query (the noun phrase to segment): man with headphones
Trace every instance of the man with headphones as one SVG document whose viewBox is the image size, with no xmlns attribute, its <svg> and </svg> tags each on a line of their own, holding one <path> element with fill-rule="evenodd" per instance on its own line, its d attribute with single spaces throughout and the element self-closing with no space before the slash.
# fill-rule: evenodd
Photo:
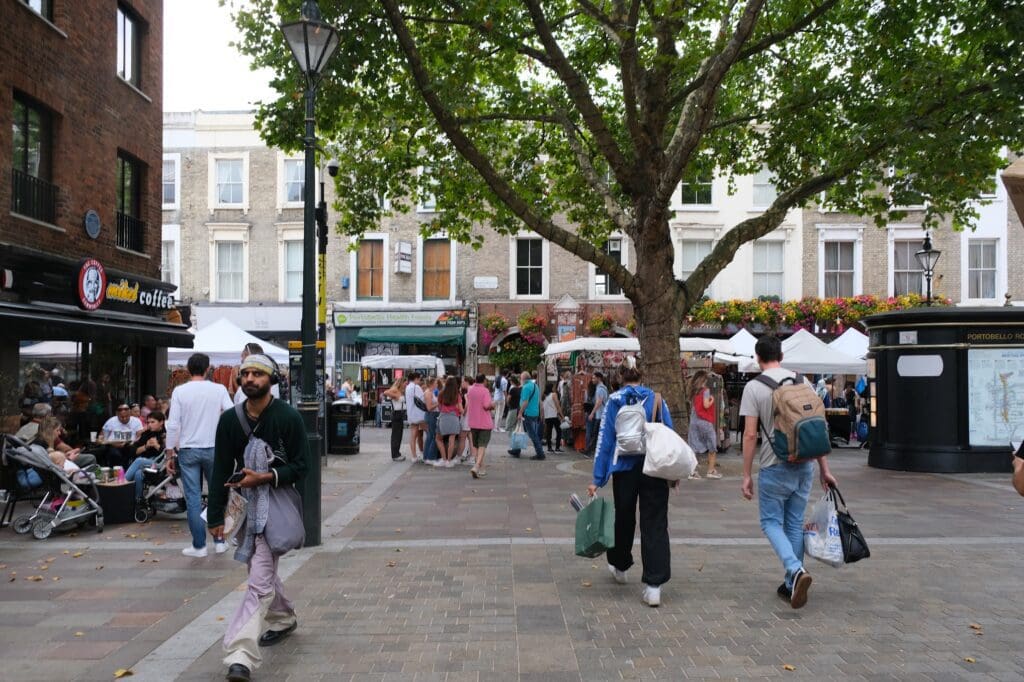
<svg viewBox="0 0 1024 682">
<path fill-rule="evenodd" d="M 243 348 L 240 361 L 243 363 L 250 354 L 265 354 L 263 347 L 259 343 L 253 342 L 249 342 Z M 236 373 L 236 381 L 238 388 L 234 394 L 233 400 L 236 405 L 242 402 L 246 399 L 245 392 L 241 390 L 240 375 Z M 276 381 L 271 384 L 271 395 L 275 398 L 280 398 L 280 389 Z"/>
<path fill-rule="evenodd" d="M 210 363 L 209 357 L 202 353 L 195 353 L 188 359 L 187 366 L 191 380 L 175 388 L 171 397 L 169 418 L 166 423 L 166 449 L 168 470 L 172 473 L 180 472 L 187 508 L 187 519 L 192 538 L 191 545 L 182 550 L 183 555 L 195 558 L 207 557 L 206 526 L 201 516 L 202 510 L 201 502 L 202 482 L 204 478 L 210 488 L 214 465 L 214 450 L 217 422 L 222 412 L 232 410 L 233 404 L 225 386 L 206 380 Z M 219 535 L 214 537 L 216 553 L 223 553 L 228 548 Z"/>
<path fill-rule="evenodd" d="M 278 366 L 269 356 L 251 353 L 239 368 L 238 378 L 246 399 L 242 406 L 222 414 L 217 425 L 214 472 L 209 489 L 208 526 L 213 537 L 223 537 L 225 511 L 230 487 L 253 489 L 252 493 L 258 496 L 261 485 L 280 488 L 301 483 L 310 467 L 317 465 L 311 458 L 304 422 L 298 412 L 285 401 L 272 398 L 271 389 L 279 379 Z M 241 540 L 234 558 L 247 563 L 248 575 L 246 595 L 228 625 L 223 642 L 226 655 L 224 663 L 229 666 L 227 679 L 233 682 L 247 682 L 262 660 L 260 648 L 275 645 L 287 637 L 298 627 L 293 605 L 284 594 L 282 581 L 278 574 L 278 561 L 281 555 L 273 552 L 262 534 L 239 533 Z M 246 453 L 251 436 L 264 442 L 273 453 L 266 471 L 260 472 L 246 466 Z M 247 524 L 260 519 L 260 506 L 250 501 Z M 275 506 L 269 503 L 262 523 L 269 524 L 274 517 Z"/>
</svg>

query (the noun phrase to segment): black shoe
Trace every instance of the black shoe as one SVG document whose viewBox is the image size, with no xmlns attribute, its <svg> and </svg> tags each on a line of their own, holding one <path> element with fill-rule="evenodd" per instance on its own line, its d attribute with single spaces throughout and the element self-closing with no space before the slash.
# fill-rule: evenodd
<svg viewBox="0 0 1024 682">
<path fill-rule="evenodd" d="M 508 453 L 511 457 L 518 458 L 520 457 L 520 451 L 518 450 L 509 450 Z"/>
<path fill-rule="evenodd" d="M 229 666 L 226 678 L 229 682 L 249 682 L 251 679 L 251 672 L 249 668 L 240 664 L 233 664 Z"/>
<path fill-rule="evenodd" d="M 807 603 L 807 594 L 812 581 L 811 575 L 802 568 L 795 573 L 793 581 L 792 594 L 790 601 L 792 608 L 797 609 L 801 608 Z"/>
<path fill-rule="evenodd" d="M 259 639 L 259 646 L 264 647 L 272 646 L 282 641 L 297 629 L 297 622 L 283 630 L 268 630 L 261 635 Z"/>
<path fill-rule="evenodd" d="M 537 461 L 542 461 L 546 459 L 546 457 L 542 454 L 540 455 L 535 455 L 530 457 L 529 459 Z"/>
<path fill-rule="evenodd" d="M 790 601 L 792 597 L 792 590 L 783 583 L 777 588 L 777 593 L 779 597 L 787 601 Z"/>
</svg>

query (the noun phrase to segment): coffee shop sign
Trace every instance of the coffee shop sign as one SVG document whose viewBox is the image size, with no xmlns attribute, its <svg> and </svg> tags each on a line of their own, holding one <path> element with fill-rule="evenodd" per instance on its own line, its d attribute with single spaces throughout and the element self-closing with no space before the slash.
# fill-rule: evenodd
<svg viewBox="0 0 1024 682">
<path fill-rule="evenodd" d="M 106 301 L 138 305 L 142 307 L 163 310 L 171 309 L 174 303 L 170 294 L 159 289 L 142 289 L 139 282 L 122 278 L 118 281 L 108 281 L 107 275 L 102 265 L 96 259 L 86 259 L 81 264 L 77 281 L 77 292 L 80 305 L 87 310 L 96 310 Z"/>
<path fill-rule="evenodd" d="M 173 299 L 167 292 L 156 289 L 150 290 L 142 290 L 138 282 L 131 283 L 126 279 L 122 279 L 118 282 L 108 283 L 106 296 L 110 300 L 132 304 L 136 303 L 142 307 L 162 309 L 170 309 L 173 305 Z"/>
</svg>

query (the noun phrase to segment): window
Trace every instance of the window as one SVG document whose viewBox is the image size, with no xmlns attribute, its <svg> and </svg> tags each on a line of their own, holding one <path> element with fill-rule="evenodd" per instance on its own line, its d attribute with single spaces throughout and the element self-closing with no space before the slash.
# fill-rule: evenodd
<svg viewBox="0 0 1024 682">
<path fill-rule="evenodd" d="M 52 5 L 51 0 L 22 0 L 22 2 L 42 17 L 52 21 Z"/>
<path fill-rule="evenodd" d="M 162 248 L 161 255 L 161 281 L 175 284 L 177 283 L 176 262 L 176 242 L 172 240 L 165 240 L 160 243 Z"/>
<path fill-rule="evenodd" d="M 360 243 L 357 258 L 357 299 L 381 299 L 384 295 L 384 240 L 372 239 L 368 240 L 364 239 Z"/>
<path fill-rule="evenodd" d="M 700 205 L 712 205 L 712 175 L 710 171 L 706 173 L 700 173 L 691 181 L 684 181 L 681 185 L 681 204 L 685 206 Z"/>
<path fill-rule="evenodd" d="M 784 295 L 784 241 L 755 241 L 753 251 L 753 297 L 772 296 L 782 299 Z"/>
<path fill-rule="evenodd" d="M 303 285 L 303 241 L 299 240 L 284 241 L 284 262 L 283 285 L 285 301 L 298 301 L 302 299 Z"/>
<path fill-rule="evenodd" d="M 180 179 L 178 170 L 179 166 L 179 155 L 165 155 L 163 159 L 162 168 L 162 209 L 176 209 L 178 206 L 178 196 Z"/>
<path fill-rule="evenodd" d="M 54 223 L 56 218 L 56 188 L 49 182 L 51 177 L 52 139 L 51 116 L 46 109 L 15 93 L 12 126 L 13 147 L 12 162 L 12 196 L 11 211 L 49 223 Z"/>
<path fill-rule="evenodd" d="M 216 245 L 216 261 L 215 265 L 216 279 L 216 301 L 244 301 L 244 243 L 239 241 L 218 241 Z"/>
<path fill-rule="evenodd" d="M 286 204 L 301 204 L 304 200 L 304 160 L 284 159 L 284 166 L 283 191 L 284 195 L 283 199 Z"/>
<path fill-rule="evenodd" d="M 142 180 L 139 163 L 126 155 L 119 154 L 117 160 L 117 189 L 116 196 L 117 204 L 116 211 L 125 215 L 136 218 L 140 216 L 139 209 Z"/>
<path fill-rule="evenodd" d="M 854 242 L 824 242 L 824 294 L 825 298 L 848 297 L 854 296 Z"/>
<path fill-rule="evenodd" d="M 970 240 L 968 248 L 968 298 L 975 299 L 992 299 L 996 298 L 997 248 L 997 242 L 993 240 Z"/>
<path fill-rule="evenodd" d="M 622 290 L 620 285 L 599 267 L 595 267 L 595 296 L 622 296 Z M 623 240 L 620 238 L 609 238 L 604 245 L 604 252 L 620 265 L 623 264 L 622 249 L 623 251 Z"/>
<path fill-rule="evenodd" d="M 516 292 L 517 296 L 543 296 L 543 240 L 539 238 L 524 238 L 516 240 L 516 260 L 515 272 Z"/>
<path fill-rule="evenodd" d="M 436 203 L 436 194 L 432 191 L 427 191 L 423 189 L 420 201 L 417 210 L 420 212 L 436 212 L 437 208 Z M 433 170 L 429 167 L 421 167 L 420 172 L 421 180 Z M 425 182 L 431 179 L 426 177 Z"/>
<path fill-rule="evenodd" d="M 423 242 L 422 261 L 423 273 L 422 278 L 423 285 L 422 300 L 448 300 L 451 296 L 451 242 L 446 239 L 431 239 Z"/>
<path fill-rule="evenodd" d="M 236 158 L 234 159 L 217 159 L 215 164 L 216 170 L 216 197 L 218 205 L 233 206 L 241 206 L 244 200 L 243 169 L 243 159 Z"/>
<path fill-rule="evenodd" d="M 139 36 L 139 27 L 135 18 L 122 6 L 118 6 L 117 11 L 117 73 L 120 78 L 138 87 L 140 83 L 139 76 Z"/>
<path fill-rule="evenodd" d="M 684 240 L 680 242 L 680 254 L 681 268 L 680 279 L 685 280 L 695 271 L 697 267 L 712 250 L 712 240 Z"/>
<path fill-rule="evenodd" d="M 763 168 L 753 176 L 753 207 L 768 207 L 774 202 L 778 194 L 775 186 L 771 181 L 770 172 L 767 168 Z"/>
<path fill-rule="evenodd" d="M 923 241 L 919 240 L 894 241 L 893 268 L 894 277 L 893 292 L 896 296 L 913 293 L 920 294 L 924 289 L 923 271 L 914 254 L 923 248 Z"/>
</svg>

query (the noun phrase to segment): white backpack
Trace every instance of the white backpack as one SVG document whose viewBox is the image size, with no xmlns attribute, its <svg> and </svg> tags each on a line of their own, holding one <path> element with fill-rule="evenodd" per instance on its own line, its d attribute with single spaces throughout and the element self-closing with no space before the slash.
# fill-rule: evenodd
<svg viewBox="0 0 1024 682">
<path fill-rule="evenodd" d="M 617 413 L 615 419 L 616 445 L 614 453 L 613 462 L 617 462 L 618 457 L 622 455 L 633 456 L 646 454 L 645 424 L 647 423 L 644 399 L 622 406 Z"/>
</svg>

